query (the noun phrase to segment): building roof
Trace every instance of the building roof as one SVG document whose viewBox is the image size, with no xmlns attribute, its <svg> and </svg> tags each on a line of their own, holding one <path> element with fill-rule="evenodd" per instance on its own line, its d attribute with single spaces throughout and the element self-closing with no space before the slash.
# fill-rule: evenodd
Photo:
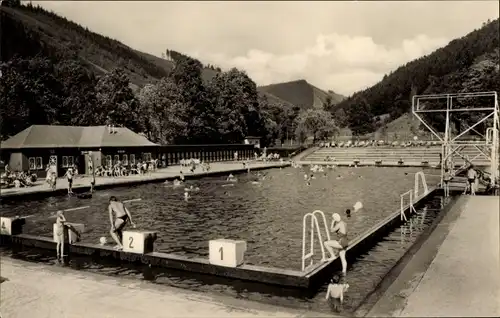
<svg viewBox="0 0 500 318">
<path fill-rule="evenodd" d="M 144 137 L 135 133 L 128 128 L 118 127 L 113 128 L 115 132 L 111 134 L 107 126 L 68 126 L 45 125 L 32 125 L 9 139 L 1 143 L 1 149 L 8 149 L 45 148 L 84 148 L 107 147 L 127 147 L 158 146 L 151 142 Z"/>
</svg>

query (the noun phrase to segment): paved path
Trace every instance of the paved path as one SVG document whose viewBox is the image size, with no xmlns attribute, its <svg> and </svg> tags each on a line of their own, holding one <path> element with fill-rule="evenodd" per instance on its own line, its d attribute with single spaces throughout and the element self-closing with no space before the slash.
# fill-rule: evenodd
<svg viewBox="0 0 500 318">
<path fill-rule="evenodd" d="M 463 196 L 463 204 L 455 205 L 427 241 L 406 266 L 398 277 L 366 316 L 384 317 L 389 316 L 418 317 L 443 316 L 496 317 L 500 316 L 500 258 L 499 211 L 500 201 L 498 196 Z M 443 235 L 441 247 L 439 237 Z M 433 253 L 433 248 L 438 250 Z"/>
<path fill-rule="evenodd" d="M 209 173 L 203 172 L 199 168 L 193 173 L 189 172 L 189 168 L 177 166 L 170 166 L 166 168 L 160 169 L 145 175 L 135 175 L 119 177 L 96 177 L 96 182 L 97 186 L 102 185 L 134 183 L 134 182 L 151 180 L 152 181 L 159 179 L 178 177 L 181 170 L 185 176 L 197 176 L 208 175 L 211 173 L 229 172 L 243 169 L 242 161 L 238 162 L 225 162 L 211 163 L 211 169 Z M 38 180 L 35 185 L 30 187 L 16 188 L 1 189 L 1 195 L 5 197 L 23 195 L 40 192 L 53 192 L 43 180 Z M 91 179 L 89 176 L 79 176 L 74 180 L 73 189 L 84 188 L 89 188 Z M 267 168 L 278 167 L 282 165 L 280 162 L 264 162 L 252 161 L 249 168 Z M 68 182 L 62 178 L 58 178 L 56 188 L 59 190 L 67 189 Z"/>
<path fill-rule="evenodd" d="M 2 318 L 75 318 L 79 317 L 106 318 L 126 318 L 207 317 L 332 317 L 328 315 L 302 311 L 219 296 L 210 297 L 208 295 L 125 278 L 114 278 L 86 272 L 80 272 L 66 268 L 43 265 L 4 258 L 1 261 L 1 277 L 7 279 L 1 283 L 0 306 Z"/>
</svg>

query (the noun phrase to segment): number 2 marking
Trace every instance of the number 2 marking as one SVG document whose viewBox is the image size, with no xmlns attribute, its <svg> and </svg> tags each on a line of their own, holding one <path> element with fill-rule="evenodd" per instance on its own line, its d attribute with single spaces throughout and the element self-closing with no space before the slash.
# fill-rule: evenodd
<svg viewBox="0 0 500 318">
<path fill-rule="evenodd" d="M 222 261 L 223 259 L 223 247 L 220 247 L 219 250 L 220 256 Z"/>
<path fill-rule="evenodd" d="M 129 237 L 129 248 L 133 248 L 133 244 L 132 246 L 133 242 L 133 237 Z"/>
</svg>

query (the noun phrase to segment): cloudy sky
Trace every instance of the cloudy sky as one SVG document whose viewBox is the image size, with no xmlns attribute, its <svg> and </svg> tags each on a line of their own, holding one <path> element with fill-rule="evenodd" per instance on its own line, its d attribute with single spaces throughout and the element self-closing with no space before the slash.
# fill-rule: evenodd
<svg viewBox="0 0 500 318">
<path fill-rule="evenodd" d="M 32 1 L 94 31 L 116 39 L 136 49 L 159 56 L 168 48 L 199 58 L 202 62 L 215 64 L 223 68 L 236 67 L 244 70 L 260 85 L 298 79 L 303 79 L 323 89 L 331 89 L 339 93 L 347 95 L 376 83 L 386 73 L 404 63 L 426 54 L 479 27 L 488 19 L 496 19 L 499 15 L 499 2 L 493 1 L 457 1 L 385 2 L 381 1 L 319 2 L 181 2 L 116 1 L 110 2 Z"/>
</svg>

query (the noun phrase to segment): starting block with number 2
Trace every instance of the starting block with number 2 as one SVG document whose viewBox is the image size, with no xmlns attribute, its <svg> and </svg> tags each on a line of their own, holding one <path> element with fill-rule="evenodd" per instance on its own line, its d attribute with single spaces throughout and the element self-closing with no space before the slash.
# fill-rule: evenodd
<svg viewBox="0 0 500 318">
<path fill-rule="evenodd" d="M 153 231 L 124 231 L 122 237 L 123 237 L 122 242 L 124 252 L 129 252 L 133 253 L 142 254 L 150 253 L 154 251 L 154 243 L 157 238 L 157 233 Z"/>
</svg>

